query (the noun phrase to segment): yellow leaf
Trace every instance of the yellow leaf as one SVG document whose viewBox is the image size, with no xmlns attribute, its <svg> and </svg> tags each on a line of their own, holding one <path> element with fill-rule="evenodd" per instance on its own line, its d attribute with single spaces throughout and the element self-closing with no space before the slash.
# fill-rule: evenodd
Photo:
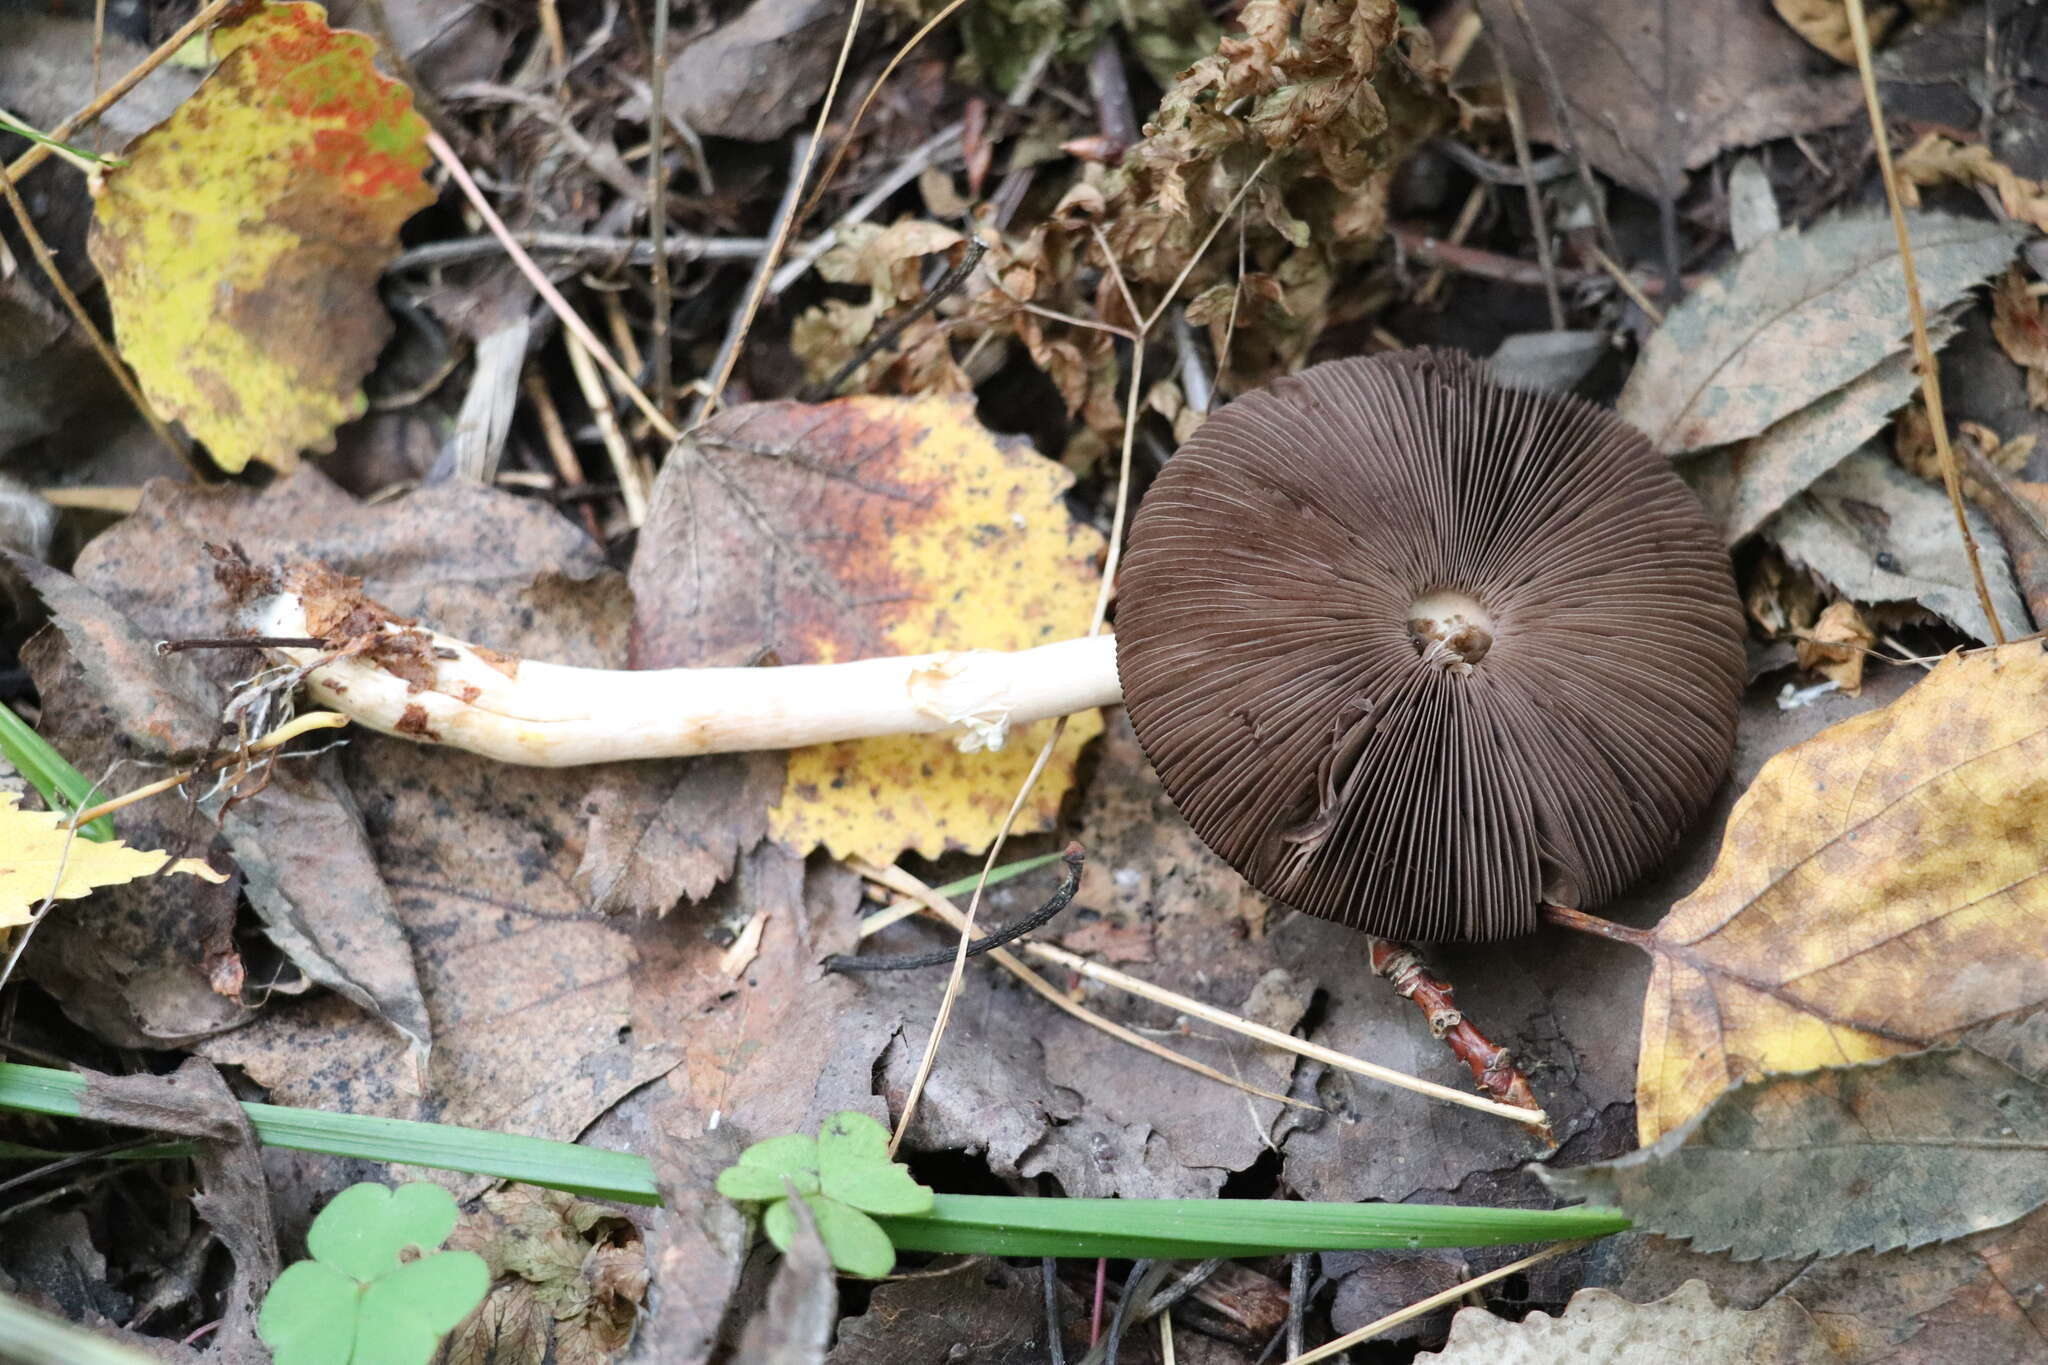
<svg viewBox="0 0 2048 1365">
<path fill-rule="evenodd" d="M 222 62 L 188 101 L 128 149 L 128 164 L 105 173 L 89 250 L 106 283 L 120 348 L 154 406 L 185 424 L 225 470 L 240 470 L 252 459 L 289 469 L 304 449 L 331 449 L 334 428 L 365 411 L 360 382 L 390 334 L 390 321 L 376 294 L 376 279 L 397 250 L 397 228 L 434 198 L 423 179 L 426 128 L 406 87 L 375 72 L 370 38 L 329 29 L 320 5 L 264 4 L 214 34 Z"/>
<path fill-rule="evenodd" d="M 1870 1060 L 1949 1039 L 1977 1024 L 2048 1003 L 2048 863 L 2048 656 L 2038 640 L 1949 658 L 1893 706 L 1852 719 L 1772 758 L 1735 807 L 1715 869 L 1643 942 L 1655 959 L 1644 1010 L 1637 1091 L 1639 1136 L 1646 1145 L 1702 1108 L 1728 1085 L 1759 1075 Z"/>
<path fill-rule="evenodd" d="M 834 526 L 831 571 L 849 608 L 838 621 L 821 619 L 802 628 L 802 662 L 860 657 L 859 641 L 883 640 L 893 653 L 912 654 L 945 649 L 1021 649 L 1084 633 L 1098 587 L 1102 536 L 1074 519 L 1060 500 L 1073 476 L 1019 443 L 1000 444 L 973 419 L 971 403 L 953 399 L 906 400 L 869 397 L 806 408 L 789 404 L 788 422 L 821 450 L 846 444 L 857 450 L 859 485 L 888 493 L 886 525 L 873 516 L 835 518 L 829 505 L 818 506 L 816 524 Z M 1053 721 L 1015 729 L 1000 752 L 960 753 L 948 736 L 901 736 L 814 746 L 791 753 L 782 803 L 770 814 L 772 836 L 803 850 L 824 846 L 837 856 L 856 854 L 886 864 L 907 848 L 934 857 L 950 848 L 981 849 L 990 843 Z M 1020 832 L 1051 828 L 1081 747 L 1101 731 L 1100 715 L 1092 712 L 1074 717 L 1018 822 Z M 747 428 L 750 442 L 774 440 L 759 417 Z"/>
<path fill-rule="evenodd" d="M 227 878 L 194 857 L 167 864 L 165 852 L 135 850 L 117 841 L 99 842 L 69 836 L 56 812 L 21 811 L 16 795 L 0 791 L 0 929 L 30 922 L 33 908 L 46 898 L 77 899 L 100 887 L 121 884 L 164 871 L 190 874 L 218 884 Z"/>
</svg>

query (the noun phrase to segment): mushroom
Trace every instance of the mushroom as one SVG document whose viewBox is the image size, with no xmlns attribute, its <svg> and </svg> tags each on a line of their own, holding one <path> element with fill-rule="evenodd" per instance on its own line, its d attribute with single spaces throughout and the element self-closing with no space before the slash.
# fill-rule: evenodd
<svg viewBox="0 0 2048 1365">
<path fill-rule="evenodd" d="M 325 637 L 332 648 L 279 647 L 318 699 L 375 728 L 527 764 L 556 765 L 778 747 L 909 731 L 961 730 L 963 747 L 999 744 L 1008 725 L 1123 699 L 1168 792 L 1203 839 L 1261 890 L 1294 907 L 1396 939 L 1485 939 L 1529 931 L 1545 899 L 1584 909 L 1612 897 L 1667 852 L 1716 787 L 1729 759 L 1743 674 L 1743 620 L 1720 537 L 1692 495 L 1638 433 L 1593 405 L 1494 385 L 1478 362 L 1449 351 L 1413 351 L 1321 364 L 1223 408 L 1169 462 L 1138 511 L 1120 584 L 1118 632 L 1010 654 L 976 651 L 814 666 L 610 672 L 517 660 L 392 619 L 331 572 L 299 570 L 249 587 L 245 624 L 261 637 Z"/>
<path fill-rule="evenodd" d="M 1609 413 L 1577 400 L 1503 388 L 1461 353 L 1414 351 L 1322 364 L 1241 399 L 1204 424 L 1170 461 L 1139 507 L 1120 584 L 1119 669 L 1133 726 L 1169 793 L 1204 842 L 1266 894 L 1303 910 L 1396 940 L 1492 939 L 1530 931 L 1545 899 L 1581 909 L 1607 901 L 1667 853 L 1717 787 L 1731 754 L 1744 669 L 1743 620 L 1722 541 L 1699 503 L 1642 436 Z"/>
</svg>

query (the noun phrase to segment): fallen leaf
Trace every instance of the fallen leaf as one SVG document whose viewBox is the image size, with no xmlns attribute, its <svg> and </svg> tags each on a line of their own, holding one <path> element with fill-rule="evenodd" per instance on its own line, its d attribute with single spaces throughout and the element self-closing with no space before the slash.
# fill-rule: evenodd
<svg viewBox="0 0 2048 1365">
<path fill-rule="evenodd" d="M 379 735 L 356 734 L 333 756 L 332 808 L 310 834 L 292 829 L 293 804 L 252 833 L 283 872 L 272 910 L 368 983 L 395 984 L 386 954 L 393 935 L 431 1027 L 433 1054 L 424 1075 L 410 1043 L 356 1003 L 322 991 L 291 999 L 270 997 L 256 1021 L 201 1045 L 208 1057 L 240 1065 L 278 1101 L 574 1139 L 619 1098 L 675 1064 L 665 1037 L 621 1035 L 630 1020 L 634 944 L 623 924 L 591 909 L 575 882 L 588 820 L 587 793 L 606 771 L 519 769 Z M 346 495 L 311 465 L 262 491 L 152 484 L 140 511 L 91 542 L 78 568 L 148 639 L 221 634 L 229 608 L 204 543 L 234 541 L 260 563 L 312 560 L 366 579 L 366 588 L 397 611 L 518 653 L 612 667 L 624 664 L 631 601 L 585 532 L 544 503 L 453 481 L 369 505 Z M 198 666 L 218 683 L 248 675 L 248 655 L 211 650 Z M 467 1192 L 487 1182 L 443 1175 Z"/>
<path fill-rule="evenodd" d="M 57 812 L 20 810 L 16 793 L 0 789 L 0 845 L 6 848 L 6 865 L 0 867 L 0 929 L 29 923 L 34 917 L 34 908 L 45 899 L 68 900 L 83 898 L 97 888 L 117 885 L 161 873 L 192 875 L 214 883 L 224 883 L 227 877 L 196 858 L 171 859 L 164 852 L 133 849 L 117 840 L 96 841 L 75 837 L 63 827 L 64 817 Z"/>
<path fill-rule="evenodd" d="M 1683 172 L 1704 166 L 1721 152 L 1829 127 L 1860 111 L 1859 97 L 1852 74 L 1815 74 L 1816 61 L 1807 46 L 1760 3 L 1673 4 L 1668 11 L 1670 44 L 1667 52 L 1660 11 L 1633 0 L 1584 0 L 1580 3 L 1511 5 L 1508 0 L 1483 0 L 1480 10 L 1518 79 L 1533 138 L 1557 146 L 1577 145 L 1595 167 L 1645 196 L 1682 188 Z M 1572 136 L 1567 136 L 1547 96 L 1534 48 L 1540 46 L 1561 75 Z M 1477 62 L 1481 81 L 1493 78 L 1490 62 Z M 1668 132 L 1659 121 L 1666 106 L 1673 116 Z M 1525 7 L 1534 32 L 1517 17 Z"/>
<path fill-rule="evenodd" d="M 1804 232 L 1786 230 L 1760 243 L 1690 295 L 1651 337 L 1616 404 L 1618 414 L 1648 434 L 1659 450 L 1672 455 L 1747 438 L 1851 381 L 1906 345 L 1910 323 L 1893 225 L 1884 213 L 1861 213 L 1832 219 Z M 1943 308 L 2004 264 L 2029 230 L 2023 226 L 1916 213 L 1909 218 L 1922 299 L 1930 309 Z"/>
<path fill-rule="evenodd" d="M 2042 300 L 2032 294 L 2021 271 L 2016 266 L 2008 269 L 1997 281 L 1992 293 L 1993 315 L 1991 327 L 1994 336 L 2011 360 L 2025 371 L 2028 402 L 2035 409 L 2048 408 L 2048 314 L 2044 314 Z"/>
<path fill-rule="evenodd" d="M 1838 601 L 1827 606 L 1812 628 L 1798 633 L 1797 658 L 1801 668 L 1818 671 L 1853 697 L 1861 691 L 1865 661 L 1876 641 L 1876 634 L 1852 602 Z"/>
<path fill-rule="evenodd" d="M 1676 1240 L 1633 1231 L 1606 1241 L 1601 1282 L 1634 1301 L 1669 1293 L 1688 1279 L 1704 1278 L 1730 1307 L 1761 1308 L 1789 1299 L 1810 1314 L 1841 1351 L 1846 1365 L 2008 1365 L 2040 1359 L 2048 1310 L 2032 1287 L 2048 1277 L 2048 1208 L 2010 1226 L 1917 1250 L 1817 1259 L 1790 1273 L 1782 1261 L 1737 1262 L 1724 1255 L 1699 1252 Z"/>
<path fill-rule="evenodd" d="M 1654 1303 L 1634 1304 L 1604 1289 L 1587 1289 L 1575 1294 L 1561 1316 L 1533 1313 L 1517 1324 L 1479 1308 L 1462 1308 L 1453 1319 L 1449 1341 L 1440 1353 L 1423 1352 L 1419 1360 L 1437 1360 L 1446 1365 L 1549 1365 L 1567 1359 L 1598 1361 L 1602 1365 L 1662 1365 L 1675 1360 L 1691 1365 L 1743 1365 L 1767 1361 L 1774 1365 L 1835 1365 L 1843 1360 L 1808 1313 L 1787 1297 L 1755 1310 L 1717 1306 L 1706 1283 L 1695 1279 Z"/>
<path fill-rule="evenodd" d="M 1846 597 L 1863 604 L 1908 601 L 1920 603 L 1978 641 L 1995 639 L 1984 616 L 1946 492 L 1907 473 L 1881 451 L 1867 446 L 1855 452 L 1764 525 L 1760 534 L 1780 547 L 1788 561 L 1811 570 Z M 1994 607 L 2009 635 L 2024 632 L 2029 617 L 2014 585 L 2007 556 L 1991 523 L 1974 507 L 1967 514 Z"/>
<path fill-rule="evenodd" d="M 1883 359 L 1866 372 L 1776 422 L 1748 441 L 1689 460 L 1683 472 L 1721 517 L 1731 546 L 1756 531 L 1777 511 L 1881 430 L 1892 414 L 1908 403 L 1920 384 L 1910 351 L 1902 350 Z M 1937 350 L 1955 334 L 1952 324 L 1939 320 L 1931 329 L 1931 342 Z"/>
<path fill-rule="evenodd" d="M 864 1312 L 840 1321 L 837 1343 L 827 1358 L 828 1365 L 946 1365 L 967 1360 L 976 1365 L 1042 1365 L 1047 1360 L 1045 1288 L 1040 1269 L 991 1259 L 974 1274 L 908 1277 L 876 1286 Z M 1066 1333 L 1067 1359 L 1078 1360 L 1087 1351 L 1082 1333 L 1087 1309 L 1073 1290 L 1056 1280 L 1052 1287 Z"/>
<path fill-rule="evenodd" d="M 1646 1146 L 1678 1126 L 1730 1085 L 1751 1077 L 1875 1059 L 1951 1039 L 1964 1030 L 2048 1002 L 2037 949 L 2048 927 L 2048 890 L 2035 851 L 2048 832 L 2048 660 L 2037 641 L 1947 658 L 1898 703 L 1837 726 L 1771 760 L 1734 809 L 1714 872 L 1644 940 L 1654 964 L 1643 1012 L 1637 1087 L 1639 1135 Z"/>
<path fill-rule="evenodd" d="M 847 25 L 844 0 L 756 0 L 717 28 L 685 41 L 668 59 L 664 93 L 666 110 L 701 135 L 772 142 L 804 120 L 824 90 Z"/>
<path fill-rule="evenodd" d="M 1084 633 L 1099 581 L 1100 535 L 1074 519 L 1060 499 L 1072 476 L 1019 444 L 1002 445 L 976 423 L 966 400 L 854 398 L 818 405 L 763 403 L 723 413 L 679 445 L 663 468 L 632 573 L 641 625 L 636 649 L 701 663 L 817 663 L 965 648 L 1020 649 Z M 1011 733 L 999 752 L 961 753 L 949 735 L 909 735 L 815 746 L 790 752 L 781 801 L 768 817 L 771 836 L 803 852 L 819 846 L 888 864 L 907 848 L 934 857 L 950 847 L 980 849 L 992 839 L 1052 723 L 1041 722 Z M 1097 716 L 1075 716 L 1016 826 L 1021 833 L 1050 827 L 1082 746 L 1101 729 Z"/>
<path fill-rule="evenodd" d="M 648 1283 L 640 1232 L 619 1210 L 558 1191 L 518 1185 L 483 1196 L 481 1209 L 463 1216 L 446 1246 L 480 1254 L 494 1282 L 482 1310 L 457 1328 L 447 1347 L 450 1360 L 542 1360 L 552 1343 L 557 1359 L 602 1365 L 630 1341 Z"/>
<path fill-rule="evenodd" d="M 161 503 L 152 502 L 80 555 L 78 571 L 120 599 L 122 606 L 48 567 L 15 561 L 52 610 L 59 638 L 45 639 L 24 652 L 46 701 L 44 731 L 75 760 L 97 771 L 121 757 L 189 768 L 213 747 L 227 690 L 206 668 L 234 678 L 244 664 L 232 655 L 158 654 L 154 640 L 215 629 L 210 586 L 181 599 L 181 614 L 154 616 L 148 635 L 123 613 L 150 595 L 126 575 L 135 564 L 147 564 L 148 584 L 161 584 L 172 551 L 158 538 Z M 371 862 L 355 808 L 330 759 L 281 763 L 262 787 L 227 811 L 221 832 L 245 878 L 241 886 L 275 943 L 308 978 L 343 993 L 399 1030 L 423 1056 L 431 1031 L 408 943 Z M 237 989 L 223 994 L 199 978 L 241 968 L 233 951 L 236 891 L 171 898 L 156 889 L 134 902 L 114 891 L 100 914 L 46 926 L 31 968 L 74 1016 L 110 1040 L 212 1033 L 247 1016 Z M 215 832 L 173 798 L 133 807 L 116 817 L 130 837 L 186 841 Z M 122 547 L 142 548 L 131 561 Z"/>
<path fill-rule="evenodd" d="M 290 469 L 302 450 L 331 448 L 334 428 L 366 410 L 360 384 L 392 330 L 375 288 L 383 268 L 398 253 L 397 228 L 434 198 L 424 180 L 426 123 L 412 110 L 410 92 L 374 69 L 375 45 L 364 35 L 330 30 L 315 3 L 265 4 L 213 33 L 220 64 L 188 102 L 129 149 L 127 165 L 104 172 L 90 252 L 105 281 L 122 353 L 157 410 L 184 423 L 225 470 L 238 471 L 253 459 Z"/>
<path fill-rule="evenodd" d="M 1596 1165 L 1538 1172 L 1558 1196 L 1623 1209 L 1638 1229 L 1688 1239 L 1698 1251 L 1728 1252 L 1737 1260 L 1802 1258 L 1907 1249 L 2001 1227 L 2048 1203 L 2048 1082 L 1985 1052 L 1967 1047 L 1928 1050 L 1864 1064 L 1764 1076 L 1736 1085 L 1652 1146 Z"/>
</svg>

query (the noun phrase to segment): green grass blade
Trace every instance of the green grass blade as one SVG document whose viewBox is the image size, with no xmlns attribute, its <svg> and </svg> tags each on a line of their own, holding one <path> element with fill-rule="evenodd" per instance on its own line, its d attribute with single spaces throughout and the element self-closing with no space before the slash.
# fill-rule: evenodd
<svg viewBox="0 0 2048 1365">
<path fill-rule="evenodd" d="M 154 1357 L 37 1311 L 9 1295 L 0 1294 L 0 1359 L 12 1365 L 157 1365 Z"/>
<path fill-rule="evenodd" d="M 127 164 L 123 159 L 106 156 L 83 149 L 50 137 L 0 112 L 0 130 L 25 138 L 32 142 L 49 147 L 83 170 L 89 170 L 94 166 L 119 167 Z"/>
<path fill-rule="evenodd" d="M 1248 1256 L 1294 1251 L 1478 1246 L 1598 1237 L 1627 1229 L 1629 1222 L 1617 1209 L 1581 1208 L 1548 1211 L 1373 1203 L 1349 1204 L 1261 1200 L 1127 1200 L 941 1195 L 928 1216 L 879 1219 L 899 1250 L 1019 1256 L 1203 1258 Z M 267 1145 L 336 1156 L 417 1165 L 500 1178 L 644 1205 L 660 1203 L 651 1166 L 639 1156 L 544 1139 L 420 1122 L 244 1102 L 258 1136 Z M 79 1118 L 85 1076 L 21 1064 L 0 1064 L 0 1107 Z"/>
<path fill-rule="evenodd" d="M 1060 853 L 1050 853 L 1020 860 L 991 869 L 987 885 L 994 886 L 1059 860 L 1064 856 Z M 948 899 L 962 895 L 971 894 L 980 879 L 978 872 L 934 889 L 935 894 Z"/>
<path fill-rule="evenodd" d="M 1618 1209 L 1583 1208 L 1543 1211 L 1377 1203 L 1353 1204 L 1264 1200 L 1151 1200 L 1024 1198 L 940 1194 L 931 1213 L 915 1218 L 878 1218 L 899 1250 L 1037 1257 L 1196 1259 L 1317 1250 L 1397 1249 L 1494 1245 L 1598 1237 L 1628 1229 L 1630 1222 Z"/>
<path fill-rule="evenodd" d="M 95 800 L 95 786 L 6 704 L 0 702 L 0 752 L 36 790 L 50 808 L 67 814 L 84 808 Z M 80 829 L 81 836 L 100 842 L 112 840 L 116 834 L 110 817 L 101 817 Z"/>
<path fill-rule="evenodd" d="M 243 1104 L 261 1141 L 267 1145 L 320 1154 L 417 1165 L 506 1179 L 643 1205 L 660 1203 L 651 1168 L 642 1157 L 538 1138 L 383 1117 L 354 1115 L 247 1102 Z M 88 1084 L 82 1075 L 19 1064 L 0 1064 L 0 1107 L 81 1118 L 80 1096 Z"/>
</svg>

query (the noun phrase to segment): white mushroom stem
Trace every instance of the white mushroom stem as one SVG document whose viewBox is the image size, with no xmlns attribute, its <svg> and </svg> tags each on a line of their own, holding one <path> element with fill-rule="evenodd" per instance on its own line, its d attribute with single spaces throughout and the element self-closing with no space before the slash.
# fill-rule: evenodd
<svg viewBox="0 0 2048 1365">
<path fill-rule="evenodd" d="M 1009 727 L 1120 701 L 1113 636 L 1084 637 L 1012 653 L 968 650 L 820 665 L 620 671 L 581 668 L 513 658 L 415 627 L 386 624 L 378 628 L 388 640 L 357 641 L 337 658 L 317 649 L 273 647 L 270 652 L 309 670 L 305 686 L 316 700 L 379 732 L 456 747 L 509 763 L 545 767 L 770 749 L 895 734 L 956 731 L 962 749 L 999 748 Z M 244 623 L 257 635 L 279 638 L 318 636 L 297 593 L 281 592 L 252 602 Z"/>
</svg>

